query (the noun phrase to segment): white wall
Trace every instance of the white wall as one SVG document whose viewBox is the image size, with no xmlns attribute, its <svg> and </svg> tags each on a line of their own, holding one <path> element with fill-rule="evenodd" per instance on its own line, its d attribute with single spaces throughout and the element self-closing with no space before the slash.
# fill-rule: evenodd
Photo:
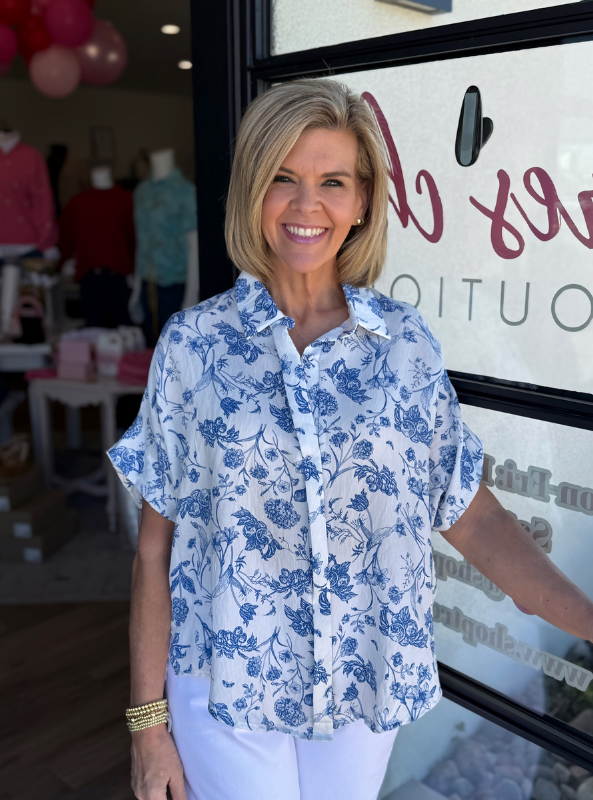
<svg viewBox="0 0 593 800">
<path fill-rule="evenodd" d="M 137 155 L 140 148 L 154 149 L 172 146 L 176 151 L 178 165 L 189 178 L 193 179 L 193 130 L 191 98 L 107 88 L 80 87 L 69 97 L 59 100 L 45 98 L 26 80 L 0 78 L 0 108 L 2 118 L 7 118 L 13 126 L 20 130 L 24 141 L 36 147 L 45 155 L 49 144 L 64 144 L 68 146 L 69 155 L 61 176 L 60 196 L 63 202 L 88 184 L 88 168 L 91 155 L 90 130 L 93 126 L 111 127 L 114 131 L 116 147 L 115 176 L 121 178 L 130 174 L 130 163 Z"/>
</svg>

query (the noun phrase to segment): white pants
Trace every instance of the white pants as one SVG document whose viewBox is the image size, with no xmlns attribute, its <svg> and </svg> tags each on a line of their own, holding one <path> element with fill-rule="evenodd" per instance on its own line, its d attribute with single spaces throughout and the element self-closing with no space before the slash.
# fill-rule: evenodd
<svg viewBox="0 0 593 800">
<path fill-rule="evenodd" d="M 209 679 L 204 677 L 175 676 L 170 667 L 167 678 L 167 693 L 173 726 L 172 732 L 184 769 L 189 800 L 320 800 L 376 800 L 385 772 L 397 730 L 375 734 L 360 720 L 334 731 L 334 740 L 329 743 L 313 742 L 275 731 L 257 732 L 235 729 L 213 719 L 208 711 Z"/>
</svg>

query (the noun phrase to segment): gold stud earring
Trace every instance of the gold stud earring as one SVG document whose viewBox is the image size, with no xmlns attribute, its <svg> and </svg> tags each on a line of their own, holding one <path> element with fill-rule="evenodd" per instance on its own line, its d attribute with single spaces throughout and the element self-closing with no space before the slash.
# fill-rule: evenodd
<svg viewBox="0 0 593 800">
<path fill-rule="evenodd" d="M 364 220 L 363 218 L 359 217 L 356 220 L 356 225 L 360 226 L 361 225 L 363 224 Z"/>
</svg>

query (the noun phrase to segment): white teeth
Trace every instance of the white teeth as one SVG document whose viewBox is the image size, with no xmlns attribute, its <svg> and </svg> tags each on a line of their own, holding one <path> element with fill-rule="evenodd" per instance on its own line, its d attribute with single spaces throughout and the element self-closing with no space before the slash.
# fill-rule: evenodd
<svg viewBox="0 0 593 800">
<path fill-rule="evenodd" d="M 325 228 L 305 228 L 287 225 L 286 224 L 286 229 L 292 234 L 307 237 L 312 237 L 321 235 L 325 230 Z"/>
</svg>

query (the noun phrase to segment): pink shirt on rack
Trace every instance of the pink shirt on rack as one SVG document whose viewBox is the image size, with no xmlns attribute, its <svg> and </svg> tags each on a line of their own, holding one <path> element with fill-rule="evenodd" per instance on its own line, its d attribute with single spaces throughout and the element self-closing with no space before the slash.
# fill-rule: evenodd
<svg viewBox="0 0 593 800">
<path fill-rule="evenodd" d="M 40 152 L 34 148 L 23 143 L 19 143 L 6 154 L 0 148 L 0 244 L 35 244 L 39 250 L 43 251 L 57 244 L 58 238 L 53 195 L 45 162 Z"/>
</svg>

